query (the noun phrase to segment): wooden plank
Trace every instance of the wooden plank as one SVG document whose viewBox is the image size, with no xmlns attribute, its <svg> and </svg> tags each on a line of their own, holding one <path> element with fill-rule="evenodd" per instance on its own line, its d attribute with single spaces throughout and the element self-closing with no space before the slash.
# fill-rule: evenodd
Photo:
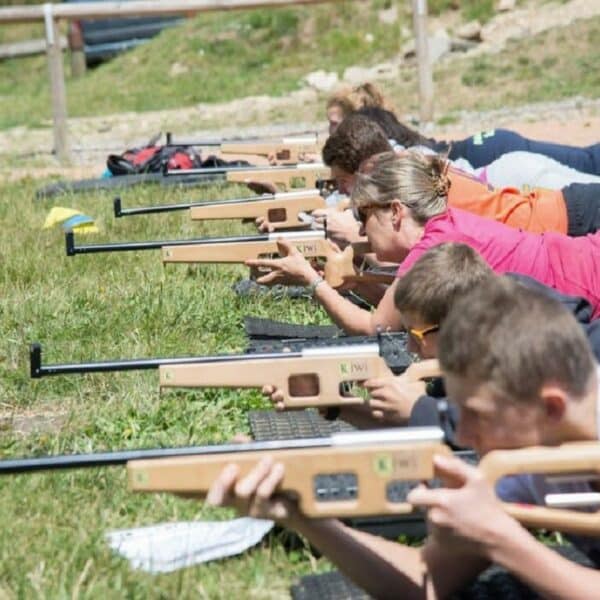
<svg viewBox="0 0 600 600">
<path fill-rule="evenodd" d="M 123 3 L 119 2 L 93 3 L 89 2 L 74 4 L 52 4 L 52 18 L 59 19 L 103 18 L 114 16 L 122 17 L 143 15 L 148 16 L 186 14 L 198 12 L 237 10 L 330 2 L 335 0 L 175 0 L 167 2 L 135 1 Z M 32 6 L 14 6 L 0 9 L 0 23 L 33 22 L 42 20 L 44 16 L 43 4 Z"/>
<path fill-rule="evenodd" d="M 29 40 L 8 44 L 4 44 L 0 45 L 0 59 L 8 59 L 42 54 L 46 52 L 46 40 L 42 38 L 40 39 Z M 68 45 L 65 37 L 61 35 L 60 42 L 60 46 L 61 50 L 66 49 Z"/>
</svg>

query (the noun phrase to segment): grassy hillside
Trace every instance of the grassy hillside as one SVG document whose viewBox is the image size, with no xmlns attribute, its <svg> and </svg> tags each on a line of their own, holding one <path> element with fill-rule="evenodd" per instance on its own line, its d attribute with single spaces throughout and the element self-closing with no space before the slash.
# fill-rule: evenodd
<svg viewBox="0 0 600 600">
<path fill-rule="evenodd" d="M 69 113 L 73 116 L 103 114 L 114 112 L 171 108 L 201 102 L 223 101 L 246 95 L 263 94 L 279 95 L 300 87 L 301 78 L 309 72 L 321 68 L 339 70 L 365 60 L 379 61 L 398 51 L 400 42 L 398 25 L 381 25 L 377 18 L 377 8 L 384 4 L 379 0 L 366 3 L 350 2 L 296 9 L 261 10 L 216 14 L 202 14 L 175 29 L 163 31 L 157 39 L 92 71 L 81 81 L 68 80 Z M 49 118 L 46 66 L 43 57 L 0 63 L 0 127 L 39 122 Z"/>
<path fill-rule="evenodd" d="M 103 115 L 118 112 L 156 110 L 192 105 L 199 102 L 219 102 L 250 95 L 283 95 L 302 86 L 302 78 L 311 71 L 321 69 L 342 73 L 346 67 L 356 64 L 368 65 L 389 59 L 397 54 L 404 40 L 401 31 L 410 32 L 410 19 L 405 2 L 397 23 L 390 25 L 379 23 L 378 11 L 388 6 L 389 0 L 347 1 L 295 9 L 262 10 L 200 15 L 175 29 L 166 30 L 153 41 L 89 72 L 82 80 L 71 80 L 66 56 L 68 110 L 70 116 Z M 437 114 L 443 117 L 461 108 L 487 108 L 536 100 L 550 100 L 580 94 L 596 98 L 600 92 L 597 69 L 593 68 L 600 58 L 600 19 L 596 18 L 513 43 L 501 54 L 442 62 L 436 67 L 437 97 Z M 45 57 L 0 62 L 0 129 L 20 125 L 49 127 L 51 120 Z M 416 109 L 415 67 L 404 67 L 398 80 L 383 84 L 396 102 L 400 112 Z M 491 3 L 468 1 L 460 3 L 465 18 L 475 16 L 483 19 L 490 14 Z M 429 3 L 433 13 L 449 9 L 450 0 Z M 266 114 L 263 120 L 290 120 L 290 115 Z M 314 119 L 317 105 L 297 108 Z M 536 76 L 544 72 L 543 84 Z"/>
</svg>

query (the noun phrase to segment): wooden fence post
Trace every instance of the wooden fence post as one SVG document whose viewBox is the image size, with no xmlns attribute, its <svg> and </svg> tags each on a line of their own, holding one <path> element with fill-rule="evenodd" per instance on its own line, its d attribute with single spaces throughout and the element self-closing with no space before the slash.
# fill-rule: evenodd
<svg viewBox="0 0 600 600">
<path fill-rule="evenodd" d="M 70 151 L 68 138 L 67 123 L 66 93 L 62 53 L 57 19 L 52 16 L 52 4 L 44 4 L 44 16 L 46 36 L 46 44 L 50 83 L 53 120 L 54 146 L 54 151 L 60 163 L 65 164 L 70 162 Z"/>
<path fill-rule="evenodd" d="M 422 123 L 433 121 L 433 113 L 434 95 L 432 69 L 429 55 L 428 44 L 427 21 L 427 0 L 412 0 L 413 24 L 414 29 L 416 53 L 418 65 L 419 109 L 420 120 Z"/>
</svg>

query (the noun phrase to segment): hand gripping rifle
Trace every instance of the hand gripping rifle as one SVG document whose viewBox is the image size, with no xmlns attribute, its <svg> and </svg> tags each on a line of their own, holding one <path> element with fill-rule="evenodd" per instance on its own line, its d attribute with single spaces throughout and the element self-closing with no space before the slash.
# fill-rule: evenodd
<svg viewBox="0 0 600 600">
<path fill-rule="evenodd" d="M 30 376 L 35 379 L 53 375 L 100 373 L 136 370 L 158 369 L 160 387 L 197 388 L 211 387 L 230 388 L 259 388 L 268 384 L 277 386 L 284 394 L 284 405 L 288 408 L 319 407 L 362 404 L 366 401 L 351 391 L 351 384 L 375 377 L 384 377 L 403 373 L 411 379 L 422 379 L 433 376 L 438 372 L 437 361 L 411 364 L 413 360 L 397 341 L 405 337 L 402 333 L 385 334 L 374 337 L 344 338 L 331 341 L 331 345 L 289 344 L 281 351 L 272 352 L 171 358 L 159 358 L 42 365 L 42 349 L 39 343 L 30 345 Z M 298 388 L 307 378 L 309 382 L 308 387 Z M 298 395 L 307 389 L 309 395 Z"/>
<path fill-rule="evenodd" d="M 309 163 L 292 166 L 258 167 L 223 167 L 180 170 L 167 170 L 165 164 L 164 177 L 200 176 L 223 175 L 227 182 L 238 183 L 246 183 L 250 181 L 269 183 L 284 190 L 289 190 L 295 187 L 304 189 L 320 187 L 319 183 L 325 180 L 331 180 L 331 170 L 321 163 Z"/>
<path fill-rule="evenodd" d="M 115 217 L 176 211 L 189 209 L 192 220 L 241 219 L 254 220 L 261 217 L 267 221 L 276 229 L 284 229 L 306 227 L 311 225 L 301 218 L 301 214 L 321 208 L 326 208 L 327 203 L 317 188 L 313 190 L 303 190 L 243 198 L 217 201 L 191 202 L 168 205 L 123 209 L 121 197 L 115 198 L 113 204 Z M 339 203 L 337 208 L 342 211 L 347 207 L 347 203 Z"/>
<path fill-rule="evenodd" d="M 433 458 L 437 454 L 448 455 L 451 451 L 442 443 L 443 431 L 424 427 L 337 433 L 327 438 L 318 438 L 189 447 L 139 450 L 15 459 L 0 461 L 0 475 L 47 470 L 127 465 L 129 486 L 132 491 L 159 492 L 204 496 L 223 468 L 233 463 L 239 466 L 241 476 L 245 475 L 267 454 L 284 465 L 285 472 L 278 491 L 292 493 L 297 497 L 301 511 L 309 517 L 350 517 L 405 514 L 413 512 L 412 506 L 406 502 L 407 493 L 416 485 L 424 481 L 436 486 Z M 597 478 L 600 471 L 600 443 L 569 443 L 558 447 L 489 452 L 477 466 L 492 485 L 502 476 L 518 473 L 543 473 L 547 475 L 583 474 Z M 527 526 L 544 528 L 582 535 L 600 535 L 600 512 L 586 513 L 563 508 L 571 506 L 600 506 L 600 494 L 562 494 L 545 498 L 546 506 L 502 504 L 506 511 Z"/>
</svg>

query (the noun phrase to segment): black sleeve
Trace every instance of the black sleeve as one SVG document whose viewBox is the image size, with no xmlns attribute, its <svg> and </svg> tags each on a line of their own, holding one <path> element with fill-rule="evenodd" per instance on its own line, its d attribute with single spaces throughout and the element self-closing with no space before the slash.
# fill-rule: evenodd
<svg viewBox="0 0 600 600">
<path fill-rule="evenodd" d="M 580 324 L 589 324 L 592 319 L 593 310 L 591 305 L 585 298 L 567 295 L 560 292 L 539 282 L 535 279 L 524 275 L 513 273 L 507 275 L 512 279 L 517 281 L 528 288 L 536 290 L 557 301 L 567 308 L 570 311 Z"/>
<path fill-rule="evenodd" d="M 412 427 L 440 427 L 444 432 L 448 444 L 457 449 L 459 448 L 455 441 L 455 432 L 458 419 L 458 411 L 454 406 L 449 404 L 445 398 L 438 398 L 426 395 L 422 395 L 417 401 L 413 407 L 407 426 Z"/>
<path fill-rule="evenodd" d="M 600 362 L 600 318 L 587 324 L 582 324 L 595 357 L 598 362 Z"/>
</svg>

